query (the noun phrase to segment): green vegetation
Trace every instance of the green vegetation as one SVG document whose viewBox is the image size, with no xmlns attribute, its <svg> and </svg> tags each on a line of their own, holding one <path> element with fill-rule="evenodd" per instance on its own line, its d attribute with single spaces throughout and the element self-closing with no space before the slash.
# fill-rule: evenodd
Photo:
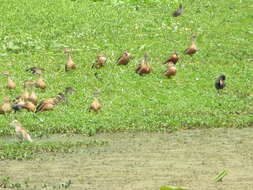
<svg viewBox="0 0 253 190">
<path fill-rule="evenodd" d="M 92 141 L 88 142 L 78 141 L 76 142 L 50 142 L 36 143 L 38 142 L 32 143 L 10 143 L 0 142 L 0 160 L 6 159 L 17 160 L 23 160 L 32 159 L 42 154 L 55 152 L 53 153 L 68 153 L 78 151 L 76 150 L 80 151 L 80 147 L 84 147 L 97 146 L 105 144 L 105 142 L 101 141 Z"/>
<path fill-rule="evenodd" d="M 223 178 L 229 173 L 225 170 L 221 171 L 216 177 L 215 175 L 215 180 L 214 178 L 215 182 L 222 182 Z"/>
<path fill-rule="evenodd" d="M 37 78 L 24 69 L 34 66 L 44 67 L 46 71 L 43 76 L 48 86 L 45 92 L 36 91 L 40 99 L 53 97 L 58 93 L 63 91 L 65 87 L 72 87 L 76 89 L 77 93 L 69 97 L 69 104 L 59 104 L 54 111 L 36 114 L 24 112 L 0 116 L 0 135 L 11 135 L 15 130 L 7 125 L 14 119 L 18 119 L 33 136 L 48 135 L 56 133 L 82 133 L 92 135 L 99 131 L 138 130 L 175 130 L 179 128 L 212 127 L 248 127 L 253 125 L 252 112 L 253 75 L 252 58 L 253 49 L 252 44 L 252 4 L 250 0 L 209 1 L 195 0 L 190 2 L 182 1 L 185 8 L 183 16 L 175 18 L 170 15 L 176 9 L 181 1 L 149 0 L 136 1 L 130 0 L 122 1 L 118 0 L 104 1 L 62 0 L 49 1 L 41 0 L 36 1 L 24 0 L 16 1 L 10 0 L 1 2 L 0 13 L 1 26 L 0 35 L 0 72 L 9 72 L 18 85 L 17 89 L 10 91 L 5 88 L 6 77 L 0 76 L 0 82 L 1 86 L 0 99 L 6 96 L 13 98 L 21 94 L 23 81 Z M 162 75 L 166 68 L 162 63 L 174 50 L 178 51 L 181 58 L 177 65 L 178 74 L 170 80 Z M 142 77 L 136 74 L 134 70 L 145 52 L 151 57 L 152 74 Z M 64 47 L 74 48 L 73 59 L 78 66 L 77 70 L 65 73 L 64 68 L 66 57 L 63 52 Z M 100 88 L 102 92 L 99 98 L 103 107 L 99 113 L 88 112 L 87 109 L 92 101 L 93 93 L 96 88 Z M 190 45 L 190 38 L 191 34 L 196 34 L 199 51 L 192 57 L 182 55 L 183 50 Z M 134 55 L 134 59 L 126 66 L 119 66 L 114 63 L 125 49 Z M 98 70 L 90 69 L 98 53 L 103 53 L 109 57 L 105 67 Z M 227 86 L 219 96 L 214 87 L 214 79 L 221 74 L 225 74 Z M 103 81 L 98 81 L 94 76 L 95 71 Z M 34 146 L 32 145 L 14 145 L 18 146 Z"/>
<path fill-rule="evenodd" d="M 161 188 L 160 186 L 160 190 L 188 190 L 186 188 L 182 187 L 166 186 L 162 186 Z"/>
<path fill-rule="evenodd" d="M 67 182 L 62 183 L 59 185 L 53 185 L 52 187 L 46 184 L 43 184 L 38 187 L 35 185 L 31 185 L 28 179 L 23 182 L 12 182 L 9 176 L 0 179 L 0 188 L 4 188 L 20 190 L 38 190 L 45 189 L 49 190 L 58 189 L 65 189 L 69 188 L 72 183 L 72 181 L 71 180 L 65 181 Z"/>
</svg>

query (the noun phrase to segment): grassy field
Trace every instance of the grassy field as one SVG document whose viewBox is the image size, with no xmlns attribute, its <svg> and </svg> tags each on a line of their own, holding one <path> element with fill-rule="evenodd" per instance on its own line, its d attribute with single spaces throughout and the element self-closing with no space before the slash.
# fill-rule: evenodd
<svg viewBox="0 0 253 190">
<path fill-rule="evenodd" d="M 60 103 L 53 111 L 37 113 L 23 111 L 0 116 L 0 189 L 5 186 L 10 189 L 65 189 L 71 185 L 72 189 L 79 189 L 85 187 L 92 189 L 138 189 L 158 189 L 163 185 L 184 185 L 193 189 L 214 189 L 221 188 L 250 190 L 252 186 L 251 162 L 253 157 L 251 149 L 252 141 L 252 129 L 224 129 L 204 130 L 208 128 L 248 128 L 253 126 L 253 25 L 253 6 L 251 0 L 195 0 L 189 1 L 167 0 L 56 0 L 52 1 L 46 0 L 2 0 L 0 8 L 0 73 L 9 72 L 17 85 L 16 90 L 8 90 L 6 86 L 7 80 L 6 76 L 0 75 L 0 103 L 6 96 L 13 99 L 23 91 L 23 81 L 39 78 L 24 70 L 30 67 L 36 66 L 45 68 L 43 76 L 47 84 L 47 89 L 43 91 L 36 89 L 39 100 L 54 97 L 68 87 L 76 88 L 77 93 L 68 96 L 68 104 Z M 19 120 L 34 139 L 34 143 L 16 143 L 15 132 L 8 124 L 15 119 Z M 162 73 L 167 69 L 162 63 L 176 50 L 181 58 L 177 64 L 177 75 L 167 79 Z M 134 71 L 146 51 L 149 55 L 152 72 L 145 76 L 139 76 Z M 73 59 L 78 69 L 65 73 L 64 68 L 67 58 L 63 52 L 63 48 L 73 48 Z M 103 107 L 98 113 L 88 111 L 96 89 L 102 90 L 99 99 Z M 196 33 L 198 52 L 192 57 L 182 54 L 191 43 L 191 35 Z M 219 95 L 214 87 L 215 78 L 224 73 L 227 77 L 225 89 Z M 127 66 L 116 65 L 117 58 L 127 49 L 134 57 Z M 91 69 L 92 64 L 101 52 L 108 57 L 105 67 L 98 69 Z M 212 178 L 226 168 L 229 172 L 224 183 L 214 183 Z M 185 7 L 183 16 L 175 18 L 170 14 L 179 7 L 180 2 Z M 205 129 L 172 133 L 144 133 L 148 131 L 174 131 L 191 128 Z M 127 131 L 126 133 L 112 134 L 107 132 Z M 97 73 L 102 80 L 97 80 L 93 73 Z"/>
<path fill-rule="evenodd" d="M 183 16 L 175 18 L 170 15 L 178 6 L 180 1 L 158 1 L 154 0 L 138 1 L 83 1 L 79 0 L 31 1 L 25 0 L 17 1 L 11 0 L 1 2 L 0 13 L 1 22 L 0 41 L 0 72 L 10 72 L 12 77 L 18 86 L 14 91 L 6 89 L 6 77 L 2 76 L 0 80 L 1 87 L 0 100 L 5 96 L 13 98 L 19 95 L 23 89 L 22 85 L 24 80 L 38 78 L 24 70 L 30 66 L 39 66 L 45 68 L 44 78 L 48 86 L 45 92 L 36 91 L 40 99 L 52 97 L 63 91 L 65 87 L 72 87 L 76 89 L 77 93 L 69 97 L 69 103 L 58 105 L 54 111 L 36 114 L 25 112 L 0 116 L 0 135 L 12 135 L 13 131 L 8 124 L 14 119 L 20 120 L 28 131 L 34 136 L 40 136 L 57 133 L 75 133 L 94 134 L 99 131 L 138 130 L 176 130 L 182 128 L 231 127 L 250 127 L 253 123 L 252 115 L 253 107 L 252 103 L 253 95 L 252 36 L 253 32 L 252 21 L 252 5 L 250 0 L 208 1 L 195 0 L 191 2 L 184 1 L 185 11 Z M 178 74 L 169 80 L 161 74 L 167 69 L 162 63 L 174 50 L 178 51 L 181 58 L 177 66 Z M 142 57 L 147 51 L 151 59 L 152 73 L 142 77 L 136 74 L 134 70 Z M 65 73 L 64 68 L 66 57 L 63 52 L 64 47 L 73 48 L 73 58 L 78 67 L 77 70 Z M 98 114 L 86 110 L 92 101 L 94 92 L 98 87 L 102 92 L 99 98 L 103 108 Z M 199 51 L 192 57 L 183 55 L 183 51 L 191 43 L 190 38 L 193 33 L 197 35 L 197 44 Z M 108 60 L 104 68 L 97 70 L 91 69 L 91 65 L 99 52 L 108 56 Z M 219 96 L 214 87 L 214 79 L 221 74 L 227 75 L 226 88 Z M 124 50 L 128 50 L 135 58 L 126 66 L 119 66 L 114 63 Z M 98 81 L 94 76 L 95 71 L 103 81 Z"/>
</svg>

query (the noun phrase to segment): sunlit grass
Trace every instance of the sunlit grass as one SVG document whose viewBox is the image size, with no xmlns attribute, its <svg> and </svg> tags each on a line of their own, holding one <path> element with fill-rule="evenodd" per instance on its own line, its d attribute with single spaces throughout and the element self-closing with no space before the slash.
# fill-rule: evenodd
<svg viewBox="0 0 253 190">
<path fill-rule="evenodd" d="M 15 132 L 7 125 L 14 119 L 20 120 L 26 129 L 31 132 L 32 136 L 57 133 L 86 133 L 92 135 L 99 131 L 138 130 L 175 130 L 179 128 L 210 127 L 247 127 L 252 126 L 252 95 L 253 91 L 252 42 L 252 4 L 250 0 L 242 1 L 233 0 L 225 1 L 206 1 L 196 0 L 192 2 L 182 2 L 185 7 L 183 16 L 176 18 L 171 17 L 171 13 L 178 7 L 180 1 L 157 1 L 153 0 L 145 1 L 84 1 L 80 0 L 32 1 L 25 0 L 17 1 L 12 0 L 2 2 L 0 8 L 1 27 L 0 34 L 1 47 L 0 52 L 0 72 L 9 71 L 13 78 L 17 82 L 18 88 L 12 92 L 5 89 L 6 77 L 0 77 L 0 100 L 5 96 L 14 97 L 19 95 L 22 90 L 23 81 L 29 79 L 37 79 L 32 74 L 25 72 L 26 67 L 39 66 L 46 69 L 44 76 L 48 86 L 46 92 L 36 91 L 41 99 L 54 96 L 66 87 L 72 87 L 76 89 L 77 93 L 69 97 L 69 104 L 59 104 L 54 111 L 36 114 L 37 118 L 31 113 L 23 112 L 0 117 L 0 135 L 9 135 Z M 177 66 L 178 73 L 175 77 L 168 79 L 162 75 L 166 68 L 162 63 L 174 50 L 178 51 L 181 58 Z M 147 51 L 151 58 L 152 74 L 141 77 L 133 72 L 143 55 Z M 63 47 L 70 47 L 74 49 L 73 58 L 78 67 L 77 70 L 65 73 L 64 68 L 66 57 L 63 52 Z M 87 111 L 96 88 L 102 89 L 100 99 L 103 109 L 97 114 Z M 182 55 L 183 50 L 190 44 L 190 37 L 193 33 L 197 35 L 198 53 L 192 57 Z M 94 61 L 97 53 L 103 53 L 109 57 L 105 67 L 96 71 L 91 69 L 91 65 Z M 214 79 L 221 74 L 225 74 L 227 78 L 227 86 L 219 96 L 214 87 Z M 119 66 L 114 63 L 124 50 L 128 50 L 135 58 L 126 66 Z M 93 73 L 97 72 L 103 81 L 97 81 Z"/>
</svg>

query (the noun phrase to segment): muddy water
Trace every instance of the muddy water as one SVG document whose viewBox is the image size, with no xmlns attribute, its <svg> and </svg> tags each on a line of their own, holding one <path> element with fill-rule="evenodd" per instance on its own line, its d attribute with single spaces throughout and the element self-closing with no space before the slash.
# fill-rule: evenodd
<svg viewBox="0 0 253 190">
<path fill-rule="evenodd" d="M 100 134 L 88 139 L 95 139 L 107 141 L 109 143 L 101 147 L 82 149 L 79 153 L 71 154 L 48 154 L 44 156 L 42 160 L 38 159 L 30 161 L 0 161 L 0 172 L 1 176 L 9 176 L 15 181 L 21 181 L 29 178 L 31 184 L 35 184 L 39 185 L 44 183 L 51 186 L 67 180 L 71 179 L 73 183 L 69 189 L 84 190 L 158 190 L 160 186 L 165 185 L 183 186 L 193 190 L 236 190 L 240 189 L 245 190 L 253 190 L 253 129 L 250 128 L 246 129 L 221 129 L 193 130 L 179 131 L 171 134 L 153 133 L 136 133 Z M 224 181 L 216 184 L 213 180 L 216 174 L 224 169 L 228 170 L 228 175 L 224 177 Z"/>
</svg>

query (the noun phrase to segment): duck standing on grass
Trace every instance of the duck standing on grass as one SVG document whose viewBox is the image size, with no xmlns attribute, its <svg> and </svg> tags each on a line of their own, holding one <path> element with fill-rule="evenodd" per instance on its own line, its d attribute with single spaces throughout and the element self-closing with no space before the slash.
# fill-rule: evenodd
<svg viewBox="0 0 253 190">
<path fill-rule="evenodd" d="M 70 52 L 67 52 L 68 56 L 67 61 L 65 65 L 65 70 L 66 72 L 72 70 L 76 69 L 76 65 L 73 60 L 70 54 Z"/>
<path fill-rule="evenodd" d="M 190 55 L 191 56 L 197 52 L 197 48 L 195 40 L 197 36 L 195 35 L 196 34 L 192 35 L 192 43 L 186 50 L 185 48 L 184 54 Z"/>
<path fill-rule="evenodd" d="M 218 91 L 219 93 L 219 90 L 223 89 L 225 87 L 225 83 L 226 77 L 225 75 L 221 75 L 216 79 L 215 83 L 215 87 Z"/>
<path fill-rule="evenodd" d="M 23 130 L 21 123 L 19 121 L 15 120 L 11 122 L 10 125 L 10 126 L 15 127 L 16 135 L 20 141 L 27 142 L 33 142 L 30 136 L 25 130 L 24 128 Z"/>
<path fill-rule="evenodd" d="M 135 71 L 136 71 L 137 74 L 141 75 L 141 76 L 145 74 L 149 74 L 151 72 L 151 68 L 148 63 L 148 57 L 147 53 L 144 54 L 144 58 L 145 59 L 141 60 L 141 62 Z"/>
<path fill-rule="evenodd" d="M 10 98 L 6 97 L 4 97 L 3 102 L 2 106 L 1 104 L 0 107 L 0 114 L 5 114 L 9 112 L 11 112 L 11 105 L 10 100 L 11 102 Z"/>
<path fill-rule="evenodd" d="M 90 106 L 89 109 L 90 112 L 92 110 L 96 112 L 99 111 L 102 107 L 102 106 L 99 101 L 97 97 L 101 94 L 101 90 L 100 89 L 96 89 L 94 93 L 94 97 L 93 101 Z"/>
<path fill-rule="evenodd" d="M 15 89 L 16 88 L 16 84 L 13 80 L 8 74 L 7 77 L 7 83 L 6 87 L 9 89 Z"/>
<path fill-rule="evenodd" d="M 90 106 L 89 111 L 93 110 L 94 111 L 96 112 L 102 108 L 102 107 L 98 99 L 96 98 L 94 98 L 92 104 Z"/>
</svg>

